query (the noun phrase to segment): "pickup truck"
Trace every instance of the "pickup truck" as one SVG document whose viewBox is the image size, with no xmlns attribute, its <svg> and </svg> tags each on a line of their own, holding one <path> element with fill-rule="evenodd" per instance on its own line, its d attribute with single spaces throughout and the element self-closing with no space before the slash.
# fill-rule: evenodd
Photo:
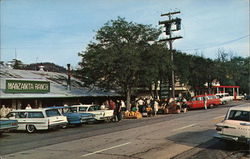
<svg viewBox="0 0 250 159">
<path fill-rule="evenodd" d="M 103 121 L 105 120 L 109 121 L 113 119 L 114 114 L 114 110 L 101 109 L 101 106 L 99 105 L 74 105 L 70 106 L 72 108 L 70 108 L 72 112 L 83 113 L 91 113 L 95 115 L 95 119 L 98 121 Z"/>
<path fill-rule="evenodd" d="M 18 128 L 18 124 L 17 120 L 10 120 L 6 118 L 1 118 L 0 121 L 0 136 L 3 132 L 7 132 L 12 130 L 16 130 Z"/>
</svg>

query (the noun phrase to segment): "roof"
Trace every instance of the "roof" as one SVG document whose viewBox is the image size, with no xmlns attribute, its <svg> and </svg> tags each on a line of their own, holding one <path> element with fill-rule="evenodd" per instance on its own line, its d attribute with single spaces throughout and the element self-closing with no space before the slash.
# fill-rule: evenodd
<svg viewBox="0 0 250 159">
<path fill-rule="evenodd" d="M 78 105 L 73 105 L 70 107 L 89 107 L 94 105 L 91 104 L 82 104 Z"/>
<path fill-rule="evenodd" d="M 46 110 L 57 109 L 55 108 L 49 107 L 51 108 L 44 108 L 30 109 L 21 109 L 13 110 L 10 112 L 34 112 Z"/>
<path fill-rule="evenodd" d="M 211 96 L 215 96 L 215 94 L 209 94 L 205 95 L 197 95 L 193 97 L 198 97 Z"/>
<path fill-rule="evenodd" d="M 102 97 L 115 96 L 119 96 L 121 95 L 113 91 L 105 91 L 101 89 L 97 88 L 90 89 L 90 88 L 83 87 L 83 83 L 79 80 L 73 77 L 71 77 L 71 90 L 67 90 L 67 74 L 62 73 L 50 72 L 39 71 L 21 70 L 11 69 L 5 68 L 1 68 L 0 71 L 0 99 L 15 99 L 36 98 L 63 98 L 84 97 Z M 46 93 L 7 93 L 5 92 L 6 82 L 7 79 L 16 80 L 21 80 L 42 81 L 46 81 L 50 82 L 50 92 Z"/>
<path fill-rule="evenodd" d="M 248 103 L 248 105 L 244 104 L 246 105 L 235 106 L 230 108 L 230 110 L 236 110 L 245 111 L 249 111 L 250 113 L 250 107 Z"/>
</svg>

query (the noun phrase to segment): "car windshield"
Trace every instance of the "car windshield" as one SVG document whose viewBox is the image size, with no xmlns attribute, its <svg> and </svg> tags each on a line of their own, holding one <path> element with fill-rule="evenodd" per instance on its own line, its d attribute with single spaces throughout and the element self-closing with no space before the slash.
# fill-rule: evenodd
<svg viewBox="0 0 250 159">
<path fill-rule="evenodd" d="M 79 107 L 79 111 L 86 111 L 88 107 Z"/>
<path fill-rule="evenodd" d="M 228 118 L 229 120 L 233 120 L 248 121 L 249 123 L 250 119 L 250 112 L 246 111 L 232 110 L 231 110 Z"/>
<path fill-rule="evenodd" d="M 60 112 L 56 109 L 52 109 L 50 110 L 46 110 L 46 113 L 47 117 L 60 116 L 61 116 Z"/>
</svg>

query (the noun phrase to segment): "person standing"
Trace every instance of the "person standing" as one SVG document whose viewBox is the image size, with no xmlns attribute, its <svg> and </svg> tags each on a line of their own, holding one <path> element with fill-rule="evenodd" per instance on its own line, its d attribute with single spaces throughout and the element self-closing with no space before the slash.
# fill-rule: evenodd
<svg viewBox="0 0 250 159">
<path fill-rule="evenodd" d="M 155 99 L 154 104 L 154 116 L 156 116 L 159 108 L 159 104 Z"/>
<path fill-rule="evenodd" d="M 28 103 L 25 109 L 32 109 L 31 105 L 29 104 Z"/>
<path fill-rule="evenodd" d="M 4 117 L 8 114 L 6 114 L 6 109 L 5 105 L 2 105 L 2 108 L 0 110 L 0 117 Z"/>
<path fill-rule="evenodd" d="M 183 96 L 182 99 L 182 108 L 184 113 L 188 112 L 187 111 L 187 101 Z"/>
<path fill-rule="evenodd" d="M 116 103 L 112 100 L 110 100 L 109 103 L 110 108 L 108 109 L 113 110 L 114 110 L 116 105 Z"/>
<path fill-rule="evenodd" d="M 5 110 L 5 113 L 6 115 L 10 113 L 9 112 L 12 110 L 7 106 Z"/>
<path fill-rule="evenodd" d="M 207 108 L 207 104 L 208 100 L 207 93 L 205 93 L 205 96 L 203 97 L 204 103 L 204 107 L 206 111 Z"/>
<path fill-rule="evenodd" d="M 122 118 L 121 107 L 121 102 L 118 100 L 117 100 L 114 112 L 115 112 L 115 121 L 119 122 Z"/>
<path fill-rule="evenodd" d="M 121 109 L 122 111 L 126 111 L 126 106 L 124 101 L 122 99 L 121 102 Z"/>
</svg>

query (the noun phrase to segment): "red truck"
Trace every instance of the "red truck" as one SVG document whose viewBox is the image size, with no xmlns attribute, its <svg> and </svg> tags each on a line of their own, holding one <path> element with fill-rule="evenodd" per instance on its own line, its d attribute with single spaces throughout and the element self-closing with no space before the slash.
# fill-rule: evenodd
<svg viewBox="0 0 250 159">
<path fill-rule="evenodd" d="M 221 104 L 221 100 L 214 94 L 208 94 L 208 95 L 199 95 L 192 97 L 191 101 L 188 101 L 187 104 L 189 109 L 195 109 L 202 108 L 206 107 L 204 105 L 204 100 L 205 96 L 207 97 L 207 106 L 208 108 L 212 108 L 213 107 Z"/>
</svg>

